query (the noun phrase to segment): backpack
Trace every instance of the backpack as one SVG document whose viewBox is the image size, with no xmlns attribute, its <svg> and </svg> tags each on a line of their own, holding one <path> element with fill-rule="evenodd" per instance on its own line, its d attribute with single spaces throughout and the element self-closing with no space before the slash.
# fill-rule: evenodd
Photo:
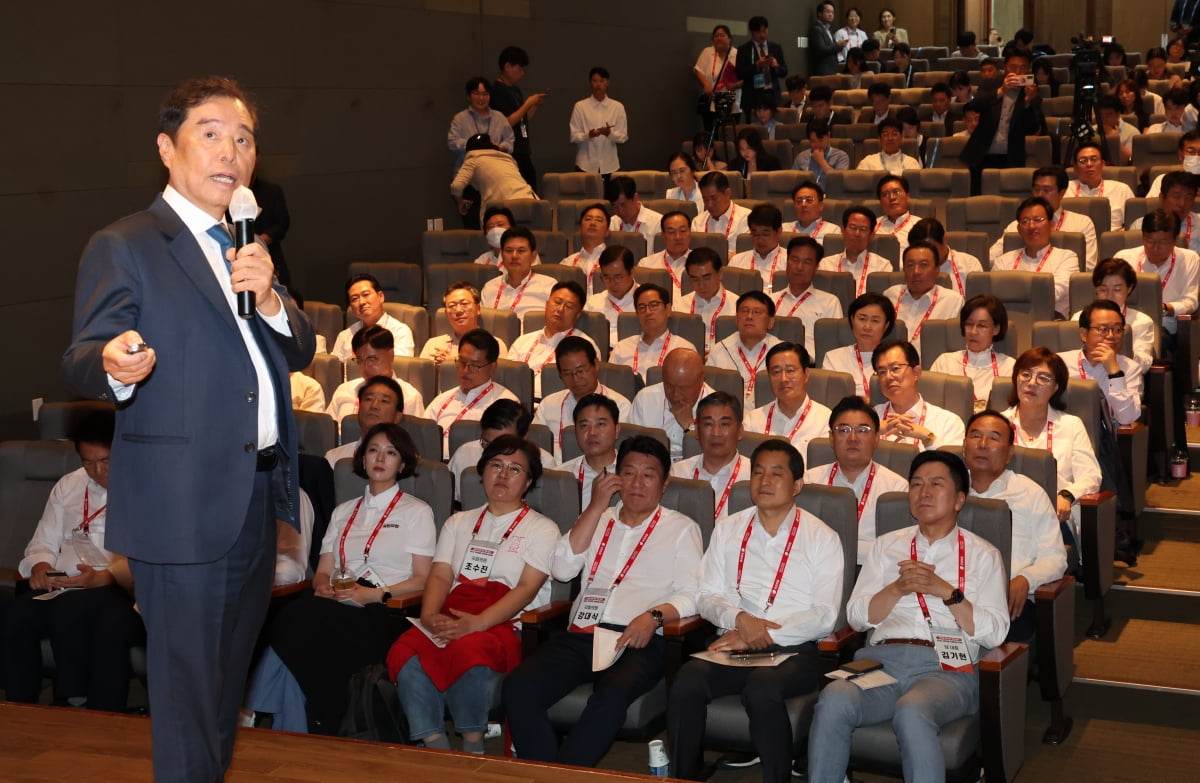
<svg viewBox="0 0 1200 783">
<path fill-rule="evenodd" d="M 410 744 L 408 724 L 397 695 L 395 684 L 389 680 L 386 666 L 382 664 L 372 664 L 353 675 L 349 682 L 349 702 L 338 732 L 338 736 L 356 739 L 397 744 Z"/>
</svg>

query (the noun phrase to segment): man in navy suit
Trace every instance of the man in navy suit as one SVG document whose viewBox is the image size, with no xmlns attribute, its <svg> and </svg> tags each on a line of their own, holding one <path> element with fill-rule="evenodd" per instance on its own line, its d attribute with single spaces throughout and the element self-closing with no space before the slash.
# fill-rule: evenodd
<svg viewBox="0 0 1200 783">
<path fill-rule="evenodd" d="M 157 148 L 170 182 L 147 210 L 122 219 L 95 234 L 84 252 L 78 272 L 73 341 L 63 359 L 63 379 L 86 396 L 115 401 L 118 407 L 108 502 L 108 547 L 128 556 L 148 636 L 148 669 L 156 780 L 219 782 L 230 762 L 250 656 L 269 601 L 275 555 L 275 518 L 297 524 L 296 433 L 291 411 L 288 373 L 310 364 L 315 345 L 313 329 L 282 287 L 275 285 L 273 264 L 264 246 L 253 243 L 234 251 L 225 230 L 225 213 L 235 188 L 250 183 L 256 160 L 256 112 L 238 85 L 230 80 L 214 77 L 184 82 L 167 96 L 161 111 Z M 248 320 L 236 316 L 236 293 L 252 291 L 257 312 Z"/>
<path fill-rule="evenodd" d="M 747 21 L 752 40 L 738 47 L 736 63 L 736 75 L 743 83 L 742 105 L 745 109 L 747 122 L 752 121 L 752 108 L 760 103 L 764 96 L 773 105 L 778 105 L 780 96 L 780 79 L 788 75 L 782 47 L 777 43 L 768 41 L 768 22 L 765 17 L 756 16 Z"/>
</svg>

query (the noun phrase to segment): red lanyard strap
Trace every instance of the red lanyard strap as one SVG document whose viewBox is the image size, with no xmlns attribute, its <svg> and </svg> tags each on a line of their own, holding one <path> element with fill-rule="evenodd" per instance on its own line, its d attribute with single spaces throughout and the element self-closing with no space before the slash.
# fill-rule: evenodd
<svg viewBox="0 0 1200 783">
<path fill-rule="evenodd" d="M 494 382 L 489 382 L 487 386 L 472 400 L 460 410 L 454 419 L 454 422 L 461 420 L 463 416 L 484 398 L 494 387 Z M 435 420 L 439 420 L 446 409 L 453 400 L 455 395 L 451 394 L 438 411 Z"/>
<path fill-rule="evenodd" d="M 662 514 L 662 506 L 660 505 L 651 521 L 635 546 L 623 568 L 615 578 L 610 589 L 615 589 L 624 579 L 655 528 Z M 590 570 L 588 580 L 588 587 L 593 582 L 604 554 L 616 521 L 615 516 L 611 516 Z"/>
<path fill-rule="evenodd" d="M 797 507 L 787 541 L 763 611 L 768 611 L 777 597 L 792 547 L 798 531 L 802 511 Z M 757 515 L 756 512 L 751 518 L 744 534 L 739 552 L 736 581 L 736 590 L 740 596 L 746 552 Z"/>
<path fill-rule="evenodd" d="M 919 336 L 926 322 L 930 317 L 937 303 L 939 295 L 938 287 L 934 286 L 931 299 L 931 303 L 920 320 L 915 330 L 909 340 L 914 342 Z M 907 288 L 904 288 L 897 299 L 897 309 L 899 308 L 899 304 L 908 292 Z M 918 300 L 914 297 L 914 304 Z"/>
<path fill-rule="evenodd" d="M 876 474 L 877 466 L 874 462 L 872 462 L 868 476 L 862 495 L 859 499 L 857 504 L 856 519 L 860 521 L 864 510 L 869 498 L 874 479 Z M 828 479 L 828 485 L 833 486 L 840 464 L 835 462 L 830 472 Z"/>
<path fill-rule="evenodd" d="M 106 508 L 106 504 L 102 506 L 93 513 L 89 515 L 90 495 L 90 489 L 85 485 L 85 494 L 84 498 L 82 520 L 79 529 L 87 535 L 90 531 L 90 525 L 98 516 L 104 512 Z"/>
<path fill-rule="evenodd" d="M 730 477 L 726 484 L 718 503 L 715 508 L 715 517 L 718 518 L 722 516 L 722 512 L 726 504 L 732 488 L 740 471 L 741 461 L 740 456 L 735 459 L 733 470 Z M 693 480 L 700 480 L 700 468 L 696 467 L 694 470 Z"/>
<path fill-rule="evenodd" d="M 811 409 L 813 400 L 809 398 L 796 423 L 786 438 L 791 441 L 803 425 L 805 420 Z M 773 417 L 777 407 L 777 402 L 772 402 L 767 414 L 766 422 L 764 427 L 765 433 L 770 436 Z"/>
<path fill-rule="evenodd" d="M 522 509 L 500 539 L 499 544 L 503 544 L 530 511 L 530 506 L 524 505 Z M 484 518 L 488 511 L 488 507 L 485 505 L 481 512 L 473 529 L 472 534 L 472 539 L 477 536 L 481 528 Z"/>
<path fill-rule="evenodd" d="M 404 493 L 398 489 L 396 494 L 383 513 L 369 537 L 364 547 L 363 560 L 367 561 L 375 540 L 386 520 Z M 339 538 L 339 550 L 341 568 L 346 568 L 345 542 L 363 503 L 363 499 L 359 498 L 348 521 Z"/>
<path fill-rule="evenodd" d="M 958 588 L 960 592 L 965 590 L 965 541 L 961 530 L 958 530 Z M 917 591 L 916 596 L 923 615 L 927 622 L 932 626 L 932 621 L 924 595 Z M 917 553 L 916 535 L 915 533 L 910 545 L 911 560 L 918 560 Z"/>
</svg>

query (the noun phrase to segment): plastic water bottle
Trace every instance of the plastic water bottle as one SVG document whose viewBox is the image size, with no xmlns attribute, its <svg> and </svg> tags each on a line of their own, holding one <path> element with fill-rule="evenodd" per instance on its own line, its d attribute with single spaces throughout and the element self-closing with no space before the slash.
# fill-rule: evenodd
<svg viewBox="0 0 1200 783">
<path fill-rule="evenodd" d="M 648 743 L 649 757 L 649 775 L 657 777 L 669 777 L 669 760 L 662 740 L 653 740 Z"/>
</svg>

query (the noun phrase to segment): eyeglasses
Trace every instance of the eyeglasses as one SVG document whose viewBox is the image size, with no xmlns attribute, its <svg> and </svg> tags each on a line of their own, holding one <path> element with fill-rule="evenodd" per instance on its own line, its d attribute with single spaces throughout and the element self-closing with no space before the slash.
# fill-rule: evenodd
<svg viewBox="0 0 1200 783">
<path fill-rule="evenodd" d="M 904 195 L 903 189 L 899 188 L 895 188 L 884 191 L 880 193 L 880 198 L 896 198 Z"/>
<path fill-rule="evenodd" d="M 874 432 L 874 426 L 865 424 L 855 426 L 842 424 L 840 425 L 835 425 L 832 429 L 834 433 L 843 436 L 847 436 L 854 433 L 864 436 L 868 436 Z"/>
<path fill-rule="evenodd" d="M 584 377 L 593 372 L 597 368 L 590 366 L 586 366 L 573 369 L 561 369 L 557 372 L 563 380 L 567 381 L 574 378 Z"/>
<path fill-rule="evenodd" d="M 814 196 L 799 196 L 795 199 L 795 203 L 803 205 L 811 205 L 817 203 L 818 199 Z"/>
<path fill-rule="evenodd" d="M 1115 336 L 1118 337 L 1122 337 L 1125 331 L 1125 326 L 1112 326 L 1102 325 L 1100 326 L 1089 326 L 1088 329 L 1095 332 L 1103 337 Z"/>
<path fill-rule="evenodd" d="M 912 364 L 902 363 L 896 363 L 886 367 L 876 368 L 874 371 L 874 375 L 881 378 L 885 377 L 902 375 L 905 369 L 912 367 Z"/>
<path fill-rule="evenodd" d="M 639 313 L 645 313 L 657 311 L 663 307 L 665 303 L 659 299 L 651 302 L 640 303 L 635 306 L 636 311 Z"/>
<path fill-rule="evenodd" d="M 1043 224 L 1047 222 L 1047 218 L 1043 216 L 1034 217 L 1020 218 L 1017 223 L 1022 226 L 1039 225 Z"/>
<path fill-rule="evenodd" d="M 1054 382 L 1054 376 L 1047 373 L 1035 373 L 1027 370 L 1020 372 L 1017 376 L 1018 383 L 1031 383 L 1037 386 L 1042 387 L 1046 386 Z"/>
<path fill-rule="evenodd" d="M 464 301 L 465 302 L 451 302 L 443 304 L 445 309 L 450 312 L 455 312 L 468 310 L 474 307 L 476 303 Z"/>
<path fill-rule="evenodd" d="M 505 462 L 498 460 L 491 460 L 485 466 L 485 470 L 494 474 L 498 474 L 503 473 L 516 479 L 527 472 L 525 467 L 519 464 L 512 462 Z"/>
<path fill-rule="evenodd" d="M 473 372 L 482 370 L 489 366 L 493 362 L 470 362 L 464 359 L 459 358 L 454 361 L 459 368 Z"/>
<path fill-rule="evenodd" d="M 1090 156 L 1079 157 L 1075 160 L 1077 164 L 1084 165 L 1095 164 L 1101 162 L 1101 157 L 1096 155 Z"/>
</svg>

